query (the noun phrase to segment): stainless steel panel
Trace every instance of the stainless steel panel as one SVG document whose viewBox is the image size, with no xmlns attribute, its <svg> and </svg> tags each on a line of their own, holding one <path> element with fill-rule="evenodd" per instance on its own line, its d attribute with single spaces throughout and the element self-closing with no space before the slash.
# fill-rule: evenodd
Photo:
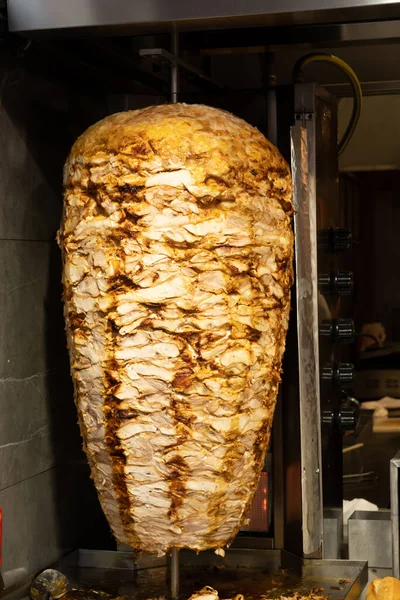
<svg viewBox="0 0 400 600">
<path fill-rule="evenodd" d="M 392 546 L 391 515 L 390 511 L 381 510 L 376 512 L 364 511 L 355 511 L 351 516 L 348 522 L 349 558 L 352 560 L 367 560 L 369 568 L 386 568 L 390 569 L 392 566 Z"/>
<path fill-rule="evenodd" d="M 125 26 L 135 24 L 164 24 L 176 22 L 194 26 L 203 20 L 203 28 L 210 28 L 209 20 L 223 20 L 223 25 L 227 28 L 249 17 L 257 17 L 253 23 L 260 26 L 263 15 L 287 15 L 289 23 L 312 22 L 325 18 L 331 22 L 343 20 L 346 10 L 357 9 L 363 12 L 358 14 L 366 15 L 366 9 L 379 9 L 380 18 L 395 14 L 399 3 L 392 0 L 338 0 L 332 1 L 304 0 L 300 3 L 296 0 L 271 0 L 267 3 L 263 0 L 249 0 L 245 3 L 234 0 L 227 0 L 195 2 L 182 2 L 182 0 L 137 0 L 133 3 L 126 0 L 95 0 L 68 0 L 9 0 L 8 5 L 9 22 L 11 31 L 30 31 L 95 27 Z M 385 8 L 390 10 L 383 12 Z M 372 13 L 368 12 L 370 18 Z"/>
<path fill-rule="evenodd" d="M 257 597 L 264 595 L 273 587 L 282 584 L 279 588 L 283 593 L 286 586 L 303 590 L 322 587 L 329 595 L 330 600 L 358 600 L 367 580 L 367 566 L 365 562 L 351 561 L 301 560 L 292 555 L 277 551 L 238 551 L 228 550 L 226 558 L 218 557 L 212 552 L 196 553 L 182 551 L 182 577 L 184 584 L 183 597 L 188 597 L 194 591 L 205 585 L 210 585 L 219 590 L 221 597 L 232 597 L 233 592 L 253 595 Z M 128 570 L 115 568 L 120 562 L 120 557 L 116 557 L 114 567 L 110 561 L 111 553 L 107 559 L 102 551 L 85 549 L 61 560 L 55 567 L 64 573 L 75 588 L 90 586 L 138 600 L 165 595 L 168 582 L 167 568 L 150 566 L 139 571 L 133 576 Z M 1 594 L 0 599 L 17 600 L 27 597 L 27 584 L 19 589 Z M 84 566 L 79 562 L 83 552 L 86 556 L 86 563 L 97 567 Z M 281 567 L 290 569 L 290 573 L 282 572 Z"/>
<path fill-rule="evenodd" d="M 231 544 L 231 548 L 238 549 L 253 549 L 251 550 L 260 549 L 266 549 L 270 550 L 274 549 L 274 538 L 270 537 L 262 536 L 255 536 L 251 535 L 238 535 Z M 133 549 L 125 544 L 117 544 L 117 551 L 125 553 L 132 553 Z M 162 558 L 156 560 L 162 561 L 166 560 Z M 283 543 L 279 547 L 279 548 L 283 547 Z"/>
<path fill-rule="evenodd" d="M 133 571 L 134 570 L 167 566 L 167 557 L 165 556 L 160 558 L 150 554 L 142 553 L 139 557 L 135 557 L 133 551 L 116 551 L 80 549 L 67 557 L 66 564 L 77 564 L 83 568 L 91 568 L 112 569 Z"/>
<path fill-rule="evenodd" d="M 322 557 L 323 524 L 322 491 L 321 446 L 319 370 L 317 241 L 316 187 L 315 168 L 315 136 L 314 121 L 310 120 L 303 124 L 299 122 L 292 129 L 292 172 L 294 191 L 295 219 L 296 289 L 297 323 L 299 355 L 299 382 L 300 404 L 302 514 L 303 547 L 304 557 Z"/>
<path fill-rule="evenodd" d="M 331 509 L 324 511 L 323 529 L 324 531 L 323 541 L 324 539 L 323 551 L 325 559 L 339 559 L 341 556 L 341 550 L 343 538 L 343 511 L 339 509 Z"/>
<path fill-rule="evenodd" d="M 193 551 L 185 550 L 181 551 L 181 565 L 198 568 L 202 566 L 209 567 L 222 565 L 226 568 L 254 568 L 258 570 L 265 569 L 267 565 L 274 570 L 280 567 L 282 554 L 280 550 L 255 549 L 237 549 L 231 548 L 226 550 L 225 557 L 217 556 L 213 550 L 208 550 L 197 553 Z"/>
<path fill-rule="evenodd" d="M 359 600 L 360 597 L 367 583 L 368 575 L 367 563 L 362 561 L 342 560 L 304 560 L 302 572 L 304 577 L 311 576 L 317 579 L 323 577 L 328 579 L 325 584 L 324 593 L 328 592 L 331 600 Z M 342 580 L 346 580 L 350 583 L 343 586 Z M 339 580 L 339 585 L 335 582 L 335 578 Z"/>
<path fill-rule="evenodd" d="M 361 83 L 363 97 L 390 95 L 396 95 L 400 94 L 400 80 L 394 80 L 392 81 L 385 81 L 367 82 Z M 344 83 L 342 84 L 326 84 L 325 86 L 328 91 L 338 98 L 351 97 L 354 95 L 350 84 Z M 400 30 L 400 24 L 399 26 L 399 32 Z"/>
<path fill-rule="evenodd" d="M 182 45 L 193 54 L 211 55 L 216 54 L 235 54 L 264 53 L 269 54 L 289 46 L 299 46 L 305 50 L 311 48 L 321 48 L 321 41 L 323 41 L 324 48 L 363 45 L 370 42 L 381 43 L 398 42 L 400 38 L 400 29 L 398 20 L 391 21 L 343 23 L 315 24 L 296 26 L 291 25 L 270 27 L 255 27 L 248 29 L 243 29 L 190 32 L 182 34 Z"/>
<path fill-rule="evenodd" d="M 224 558 L 218 556 L 212 551 L 197 553 L 183 550 L 180 552 L 182 591 L 182 597 L 186 598 L 205 585 L 210 585 L 219 591 L 221 597 L 231 597 L 237 593 L 241 593 L 245 596 L 258 597 L 265 596 L 271 588 L 278 588 L 281 594 L 287 592 L 291 596 L 294 591 L 307 591 L 313 588 L 323 588 L 329 595 L 330 600 L 357 600 L 367 580 L 366 562 L 337 560 L 302 560 L 285 552 L 256 550 L 240 550 L 228 549 Z M 168 570 L 166 566 L 158 567 L 148 563 L 149 568 L 139 569 L 134 575 L 128 570 L 115 568 L 121 561 L 121 556 L 116 556 L 114 566 L 112 562 L 112 554 L 94 550 L 84 550 L 63 560 L 55 566 L 66 575 L 73 587 L 92 586 L 107 591 L 107 586 L 115 593 L 137 600 L 144 600 L 150 597 L 165 596 L 168 584 Z M 81 562 L 83 555 L 85 560 Z"/>
<path fill-rule="evenodd" d="M 393 567 L 393 576 L 400 579 L 400 523 L 399 519 L 400 497 L 400 479 L 399 475 L 400 467 L 400 452 L 391 460 L 390 467 L 390 476 L 391 498 L 392 531 L 392 545 Z"/>
<path fill-rule="evenodd" d="M 180 552 L 181 558 L 182 580 L 185 572 L 189 572 L 192 590 L 196 580 L 200 580 L 199 574 L 202 574 L 201 584 L 213 585 L 223 596 L 223 590 L 228 586 L 237 586 L 237 592 L 246 595 L 245 587 L 258 595 L 268 592 L 268 586 L 274 585 L 281 580 L 284 586 L 285 577 L 288 577 L 288 585 L 301 585 L 302 590 L 322 587 L 329 592 L 330 600 L 357 600 L 367 581 L 367 572 L 366 563 L 362 561 L 324 560 L 302 560 L 290 554 L 276 550 L 249 550 L 228 549 L 224 558 L 217 556 L 212 550 L 199 553 L 184 550 Z M 291 573 L 282 575 L 281 567 L 290 569 Z M 164 572 L 159 569 L 150 569 L 154 572 L 160 571 L 160 576 Z M 85 551 L 92 554 L 98 554 L 98 551 Z M 340 583 L 344 579 L 348 583 Z M 233 576 L 234 581 L 229 581 Z"/>
</svg>

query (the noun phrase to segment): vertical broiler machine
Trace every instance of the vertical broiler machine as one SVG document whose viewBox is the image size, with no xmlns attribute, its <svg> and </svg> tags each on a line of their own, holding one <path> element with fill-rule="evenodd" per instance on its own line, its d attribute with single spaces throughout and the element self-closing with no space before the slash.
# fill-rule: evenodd
<svg viewBox="0 0 400 600">
<path fill-rule="evenodd" d="M 283 377 L 275 417 L 271 446 L 249 517 L 249 524 L 241 531 L 224 557 L 206 552 L 173 551 L 171 559 L 137 555 L 129 548 L 120 546 L 114 551 L 80 549 L 60 562 L 59 567 L 76 586 L 84 584 L 118 584 L 118 593 L 146 598 L 168 594 L 184 597 L 205 584 L 215 587 L 222 595 L 240 593 L 249 596 L 276 594 L 288 590 L 324 589 L 328 598 L 358 598 L 366 582 L 366 564 L 342 559 L 342 438 L 344 431 L 354 429 L 357 419 L 357 404 L 346 392 L 354 374 L 346 349 L 354 338 L 353 320 L 342 317 L 340 298 L 352 292 L 352 273 L 341 268 L 341 257 L 351 249 L 351 232 L 343 228 L 340 221 L 338 185 L 338 155 L 352 134 L 360 112 L 361 94 L 357 78 L 349 67 L 334 57 L 314 53 L 307 56 L 294 67 L 293 85 L 276 87 L 272 61 L 268 61 L 270 71 L 265 97 L 266 135 L 278 148 L 291 166 L 294 188 L 295 282 Z M 79 25 L 90 28 L 127 22 L 134 23 L 140 20 L 131 15 L 122 16 L 121 2 L 111 17 L 106 6 L 94 16 L 89 9 L 46 13 L 44 3 L 39 2 L 35 12 L 32 4 L 28 14 L 22 2 L 9 2 L 11 28 L 25 34 L 42 30 L 73 29 Z M 175 3 L 170 3 L 171 16 L 165 6 L 158 24 L 172 32 L 170 49 L 145 47 L 140 53 L 144 59 L 161 62 L 171 66 L 171 100 L 192 102 L 194 97 L 179 93 L 179 73 L 189 72 L 194 79 L 210 77 L 179 57 L 179 33 L 194 24 L 191 15 L 178 15 Z M 338 106 L 336 98 L 316 83 L 304 83 L 304 72 L 309 64 L 318 61 L 332 63 L 347 74 L 354 92 L 354 113 L 344 138 L 338 145 Z M 124 98 L 119 109 L 136 108 L 135 102 Z M 220 27 L 227 23 L 212 12 L 208 16 Z M 45 578 L 38 585 L 38 590 L 48 589 Z M 204 19 L 200 27 L 207 28 Z M 146 11 L 141 4 L 137 10 Z"/>
</svg>

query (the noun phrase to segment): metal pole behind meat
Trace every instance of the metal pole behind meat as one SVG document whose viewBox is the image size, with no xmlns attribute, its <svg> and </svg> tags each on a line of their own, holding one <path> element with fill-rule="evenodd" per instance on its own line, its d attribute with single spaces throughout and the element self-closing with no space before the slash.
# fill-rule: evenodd
<svg viewBox="0 0 400 600">
<path fill-rule="evenodd" d="M 176 600 L 179 596 L 179 551 L 177 548 L 173 548 L 171 552 L 170 563 L 170 593 L 172 600 Z"/>
<path fill-rule="evenodd" d="M 175 104 L 178 100 L 179 82 L 179 67 L 177 62 L 172 62 L 171 67 L 171 103 Z M 178 58 L 179 54 L 179 35 L 176 26 L 174 24 L 172 34 L 172 40 L 171 49 L 174 56 Z"/>
<path fill-rule="evenodd" d="M 179 552 L 177 548 L 173 548 L 171 552 L 170 563 L 170 593 L 172 600 L 176 600 L 179 596 Z M 179 81 L 179 68 L 177 62 L 171 64 L 171 103 L 177 103 L 178 99 Z M 172 52 L 176 58 L 179 54 L 179 36 L 176 25 L 173 25 L 172 38 Z"/>
</svg>

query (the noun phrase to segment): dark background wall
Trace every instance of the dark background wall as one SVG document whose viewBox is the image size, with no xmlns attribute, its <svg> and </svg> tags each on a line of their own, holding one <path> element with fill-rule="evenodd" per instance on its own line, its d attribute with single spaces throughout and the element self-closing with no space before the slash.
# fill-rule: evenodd
<svg viewBox="0 0 400 600">
<path fill-rule="evenodd" d="M 82 450 L 72 392 L 64 332 L 61 298 L 61 276 L 60 253 L 55 241 L 62 205 L 62 167 L 73 137 L 103 111 L 101 96 L 86 104 L 67 83 L 63 86 L 32 72 L 25 64 L 20 52 L 12 45 L 2 49 L 0 76 L 0 415 L 0 506 L 3 511 L 3 574 L 6 586 L 47 565 L 71 548 L 99 543 L 103 548 L 111 544 L 111 537 L 100 509 Z"/>
<path fill-rule="evenodd" d="M 400 220 L 400 171 L 376 171 L 342 174 L 340 182 L 342 209 L 345 223 L 354 233 L 354 246 L 350 260 L 352 261 L 356 284 L 352 307 L 358 329 L 365 323 L 378 321 L 384 323 L 389 341 L 400 341 L 400 246 L 399 242 Z"/>
</svg>

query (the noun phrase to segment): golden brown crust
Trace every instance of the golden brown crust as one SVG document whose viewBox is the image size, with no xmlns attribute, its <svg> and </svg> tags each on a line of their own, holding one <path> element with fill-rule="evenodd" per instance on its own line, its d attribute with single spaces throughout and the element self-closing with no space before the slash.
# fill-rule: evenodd
<svg viewBox="0 0 400 600">
<path fill-rule="evenodd" d="M 281 368 L 289 312 L 293 246 L 290 218 L 292 209 L 291 182 L 288 167 L 276 149 L 257 130 L 229 113 L 204 106 L 170 105 L 113 115 L 93 126 L 77 140 L 65 165 L 64 213 L 58 239 L 63 250 L 65 313 L 76 401 L 92 473 L 104 511 L 117 538 L 139 549 L 163 553 L 172 547 L 219 548 L 229 543 L 243 524 L 255 489 L 268 445 Z"/>
<path fill-rule="evenodd" d="M 128 169 L 134 172 L 136 167 L 141 168 L 136 177 L 138 185 L 145 182 L 148 174 L 142 171 L 143 166 L 149 165 L 150 171 L 174 169 L 182 165 L 197 175 L 197 184 L 205 184 L 225 187 L 232 183 L 254 186 L 259 182 L 269 180 L 272 187 L 283 180 L 288 189 L 287 202 L 291 204 L 291 193 L 289 168 L 278 150 L 255 128 L 225 111 L 199 105 L 178 104 L 150 107 L 141 110 L 118 113 L 108 117 L 90 127 L 75 143 L 70 153 L 69 164 L 78 156 L 80 162 L 92 163 L 94 159 L 101 161 L 102 156 L 106 161 L 113 155 L 119 154 L 124 155 Z M 273 181 L 278 177 L 278 182 Z"/>
<path fill-rule="evenodd" d="M 387 578 L 373 580 L 369 586 L 367 593 L 366 600 L 400 600 L 400 582 L 398 579 L 391 577 L 385 577 Z"/>
</svg>

